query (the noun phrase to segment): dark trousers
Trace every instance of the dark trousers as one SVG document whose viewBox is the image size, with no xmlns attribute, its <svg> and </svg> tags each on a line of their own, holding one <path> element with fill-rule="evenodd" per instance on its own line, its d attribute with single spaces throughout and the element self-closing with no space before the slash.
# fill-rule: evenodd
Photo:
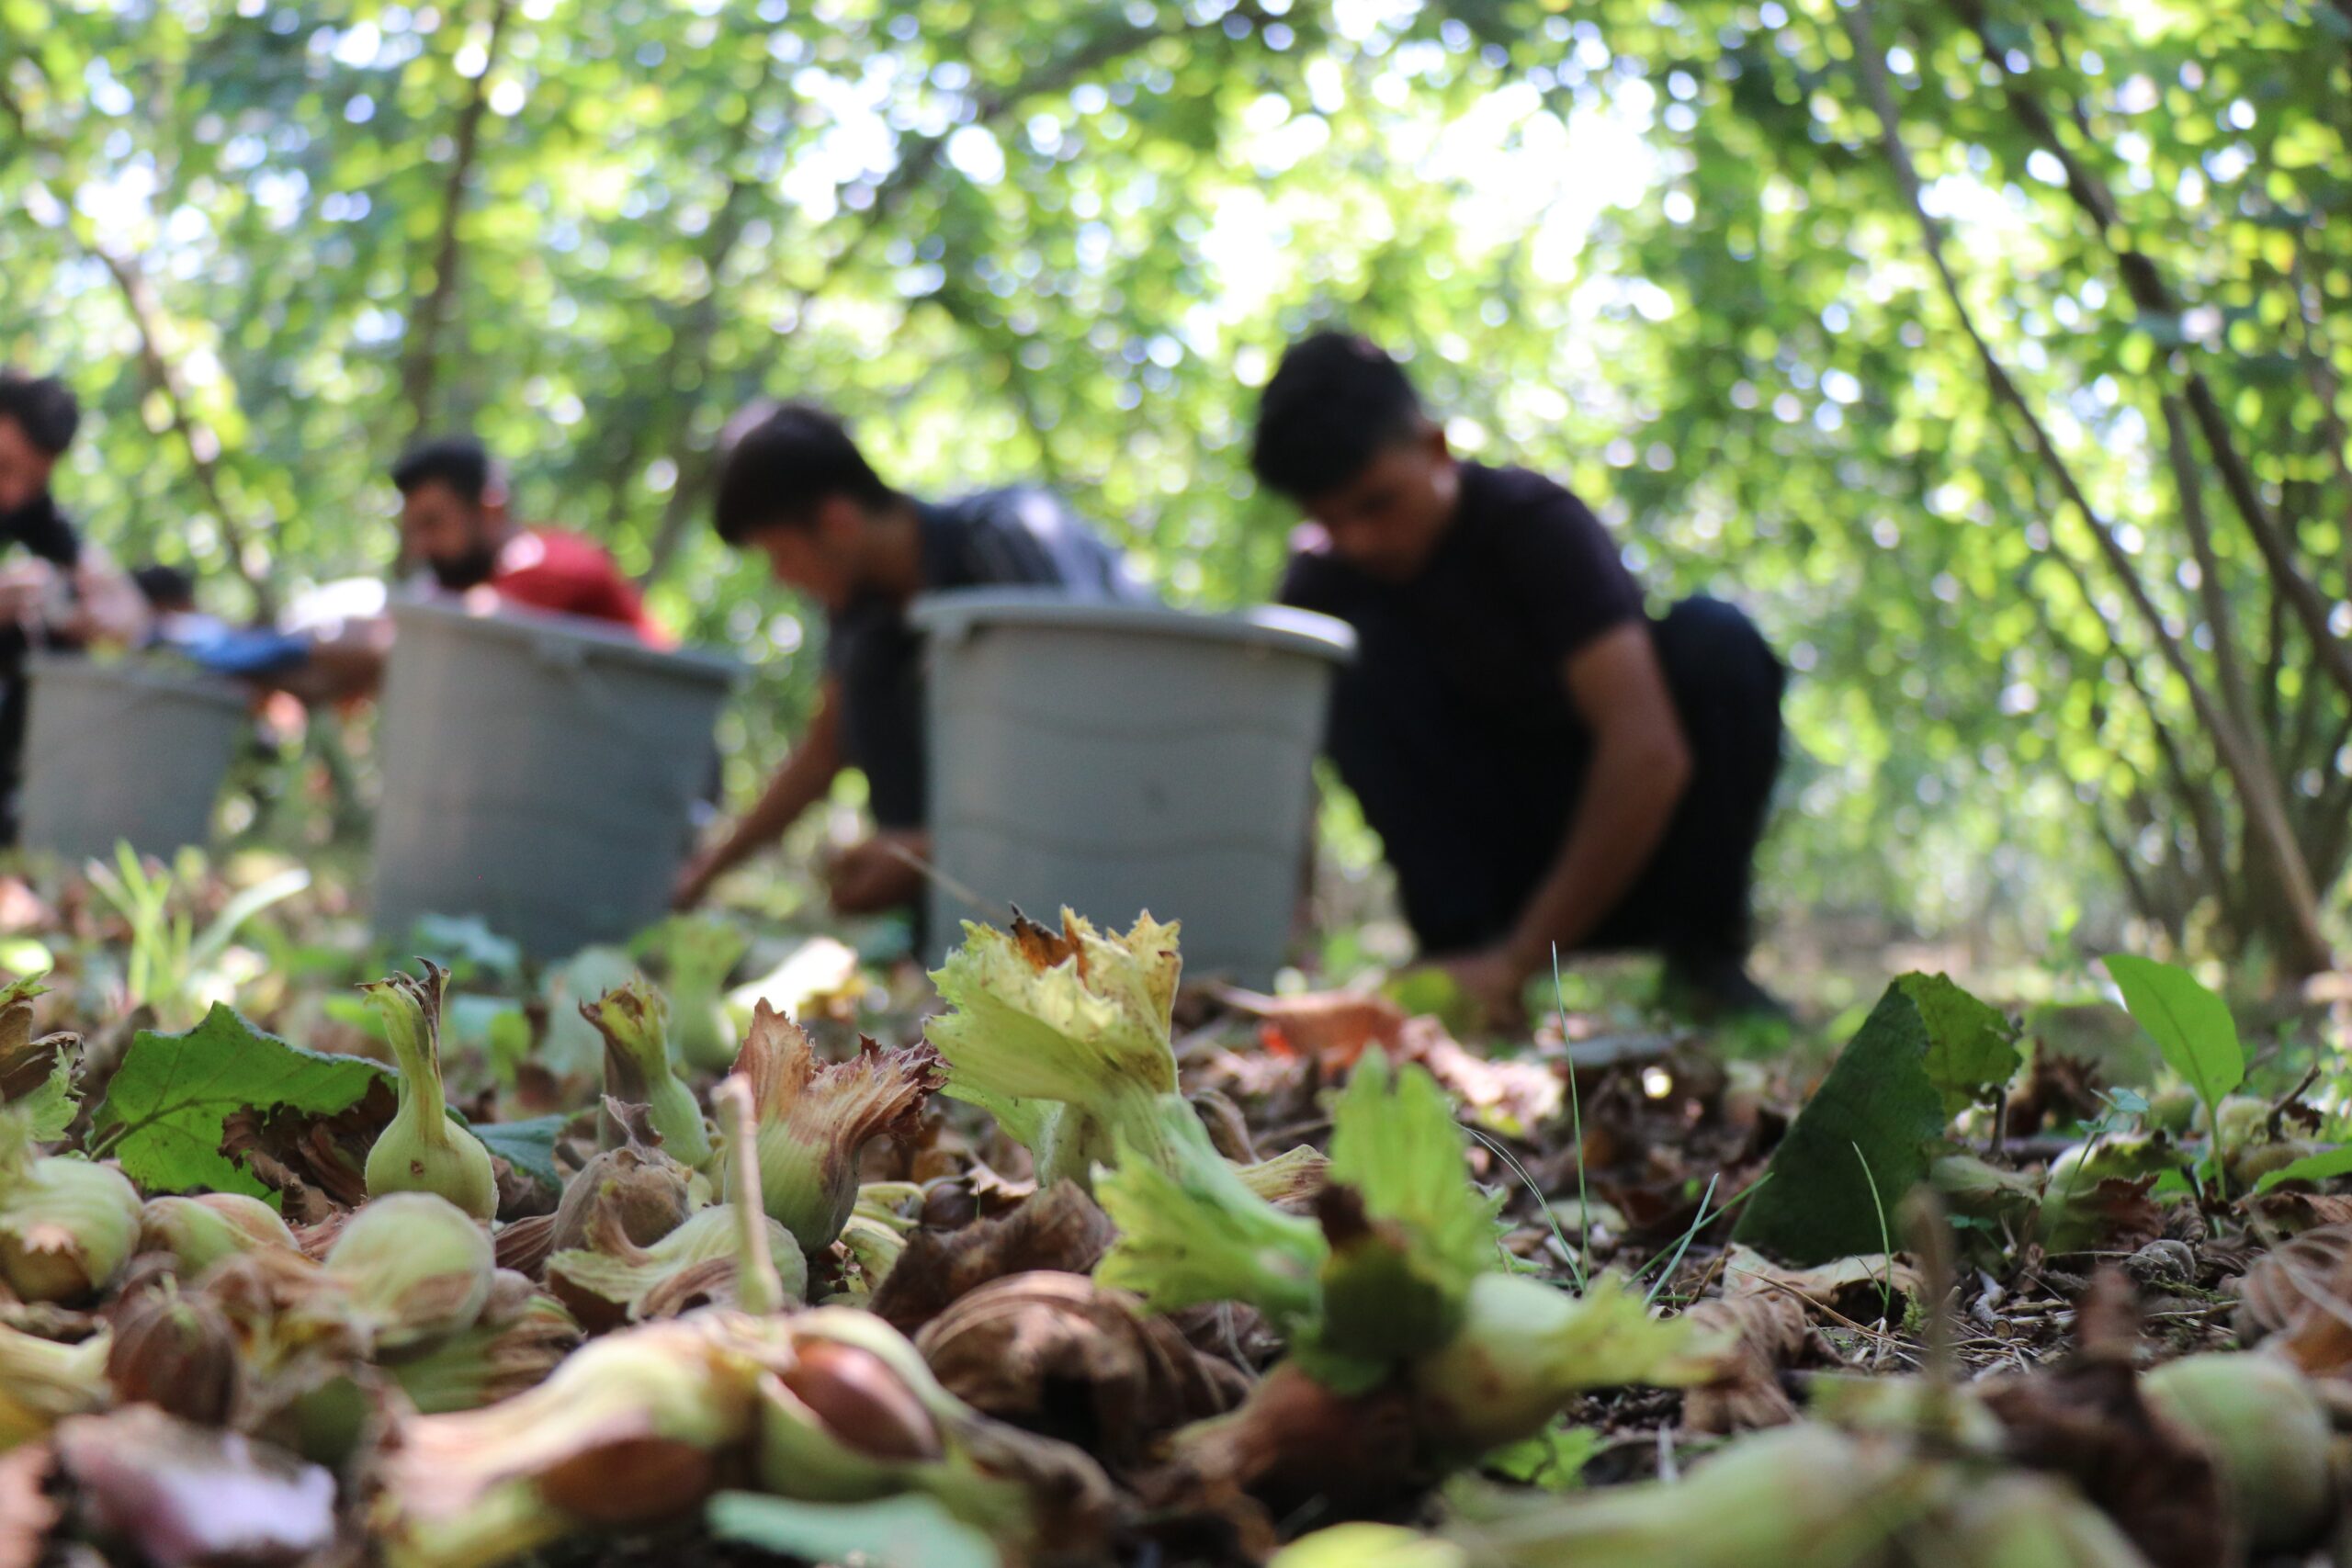
<svg viewBox="0 0 2352 1568">
<path fill-rule="evenodd" d="M 1781 758 L 1783 669 L 1748 617 L 1729 604 L 1698 595 L 1675 605 L 1652 629 L 1658 656 L 1693 758 L 1692 774 L 1660 844 L 1630 888 L 1581 946 L 1583 951 L 1657 951 L 1678 964 L 1702 966 L 1742 959 L 1749 947 L 1752 866 Z M 1483 809 L 1467 800 L 1417 829 L 1450 839 L 1442 854 L 1411 856 L 1424 870 L 1418 875 L 1399 862 L 1408 913 L 1425 952 L 1442 953 L 1476 948 L 1505 939 L 1562 850 L 1582 796 L 1589 756 L 1541 758 L 1510 779 L 1511 800 Z"/>
</svg>

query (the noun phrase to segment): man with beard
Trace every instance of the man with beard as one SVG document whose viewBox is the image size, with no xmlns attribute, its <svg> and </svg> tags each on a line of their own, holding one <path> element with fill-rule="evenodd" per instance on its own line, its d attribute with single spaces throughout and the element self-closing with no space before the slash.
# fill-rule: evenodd
<svg viewBox="0 0 2352 1568">
<path fill-rule="evenodd" d="M 674 640 L 647 612 L 636 588 L 602 547 L 580 535 L 543 525 L 523 526 L 511 518 L 503 476 L 481 442 L 469 436 L 444 436 L 422 442 L 402 454 L 390 472 L 401 498 L 401 563 L 411 571 L 410 587 L 421 597 L 456 596 L 460 600 L 568 615 L 621 626 L 650 647 L 669 648 Z M 291 637 L 243 639 L 196 655 L 201 662 L 288 690 L 308 703 L 340 702 L 367 695 L 379 684 L 391 643 L 391 622 L 372 607 L 329 604 L 325 610 L 296 617 L 307 623 Z M 357 584 L 340 584 L 322 601 L 338 600 Z"/>
<path fill-rule="evenodd" d="M 441 590 L 458 594 L 485 589 L 502 603 L 610 622 L 627 627 L 649 644 L 666 644 L 666 635 L 648 617 L 639 592 L 603 548 L 581 536 L 545 526 L 521 526 L 510 517 L 503 478 L 480 442 L 465 435 L 430 440 L 408 450 L 392 468 L 391 478 L 401 497 L 401 527 L 404 557 Z"/>
</svg>

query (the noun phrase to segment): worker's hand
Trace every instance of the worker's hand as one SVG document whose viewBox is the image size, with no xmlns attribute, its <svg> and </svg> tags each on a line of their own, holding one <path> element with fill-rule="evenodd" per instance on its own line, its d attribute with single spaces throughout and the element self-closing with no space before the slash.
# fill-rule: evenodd
<svg viewBox="0 0 2352 1568">
<path fill-rule="evenodd" d="M 708 847 L 693 855 L 680 872 L 672 891 L 670 908 L 681 912 L 693 909 L 704 901 L 714 881 L 730 868 L 726 844 L 722 842 Z"/>
<path fill-rule="evenodd" d="M 1529 972 L 1507 949 L 1497 947 L 1442 959 L 1434 965 L 1452 978 L 1486 1028 L 1509 1031 L 1523 1027 L 1526 1021 L 1524 992 Z"/>
<path fill-rule="evenodd" d="M 921 895 L 924 880 L 919 864 L 928 857 L 929 836 L 918 831 L 899 830 L 878 833 L 835 854 L 826 870 L 832 908 L 844 915 L 870 914 L 913 903 Z"/>
<path fill-rule="evenodd" d="M 31 626 L 39 623 L 52 593 L 57 571 L 48 561 L 27 558 L 0 568 L 0 623 L 13 623 Z"/>
<path fill-rule="evenodd" d="M 70 638 L 83 644 L 136 647 L 147 640 L 154 617 L 134 581 L 95 549 L 88 549 L 72 576 L 76 589 L 75 602 L 54 629 Z"/>
</svg>

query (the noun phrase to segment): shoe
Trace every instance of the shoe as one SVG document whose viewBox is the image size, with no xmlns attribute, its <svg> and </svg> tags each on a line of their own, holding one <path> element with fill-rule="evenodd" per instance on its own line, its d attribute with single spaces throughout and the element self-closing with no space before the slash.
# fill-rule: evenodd
<svg viewBox="0 0 2352 1568">
<path fill-rule="evenodd" d="M 1735 1021 L 1764 1021 L 1790 1024 L 1795 1021 L 1790 1009 L 1749 976 L 1740 960 L 1729 958 L 1692 961 L 1669 955 L 1661 977 L 1658 1001 L 1668 1011 L 1703 1024 Z"/>
</svg>

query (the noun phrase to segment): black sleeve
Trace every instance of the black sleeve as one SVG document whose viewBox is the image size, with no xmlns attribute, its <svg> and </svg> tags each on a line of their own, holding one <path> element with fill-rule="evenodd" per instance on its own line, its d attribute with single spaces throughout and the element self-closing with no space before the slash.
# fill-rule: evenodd
<svg viewBox="0 0 2352 1568">
<path fill-rule="evenodd" d="M 1508 469 L 1484 476 L 1496 483 L 1494 533 L 1508 590 L 1521 596 L 1546 654 L 1562 663 L 1599 636 L 1643 615 L 1643 592 L 1624 564 L 1608 530 L 1584 503 L 1566 489 L 1532 474 Z"/>
<path fill-rule="evenodd" d="M 1275 596 L 1276 602 L 1287 606 L 1330 615 L 1340 614 L 1340 598 L 1334 592 L 1332 562 L 1320 550 L 1300 549 L 1288 561 Z"/>
<path fill-rule="evenodd" d="M 22 545 L 34 556 L 68 570 L 78 565 L 81 552 L 78 534 L 65 515 L 46 494 L 38 501 L 23 508 L 6 519 L 6 540 Z"/>
</svg>

